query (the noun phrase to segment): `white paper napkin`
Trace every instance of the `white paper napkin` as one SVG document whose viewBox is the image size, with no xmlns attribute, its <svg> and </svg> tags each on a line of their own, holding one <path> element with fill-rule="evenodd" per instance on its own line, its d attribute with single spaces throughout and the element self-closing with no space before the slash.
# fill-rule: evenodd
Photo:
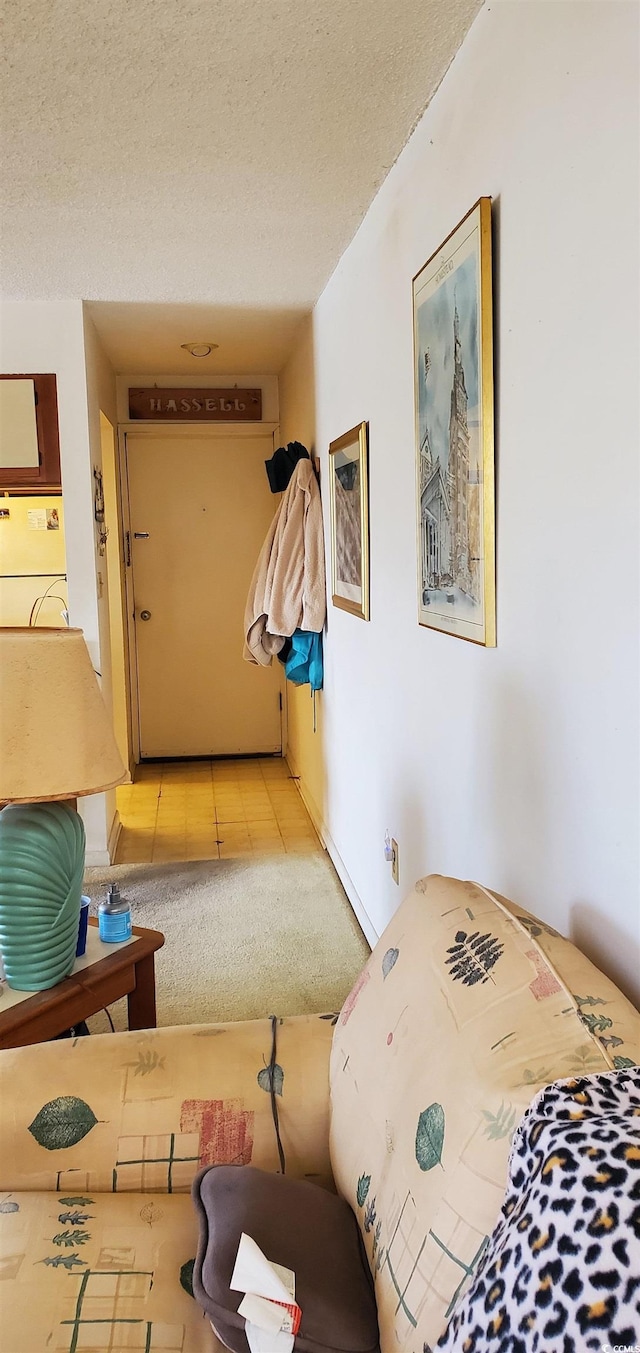
<svg viewBox="0 0 640 1353">
<path fill-rule="evenodd" d="M 269 1261 L 253 1239 L 247 1233 L 242 1233 L 230 1285 L 231 1289 L 245 1293 L 238 1312 L 245 1317 L 247 1341 L 253 1353 L 292 1353 L 296 1331 L 299 1325 L 300 1311 L 295 1301 L 295 1274 L 290 1270 Z"/>
</svg>

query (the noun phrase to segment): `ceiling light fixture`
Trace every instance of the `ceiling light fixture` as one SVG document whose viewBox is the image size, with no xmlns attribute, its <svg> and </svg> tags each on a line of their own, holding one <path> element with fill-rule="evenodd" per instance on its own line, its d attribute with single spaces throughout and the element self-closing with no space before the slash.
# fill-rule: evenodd
<svg viewBox="0 0 640 1353">
<path fill-rule="evenodd" d="M 214 350 L 218 349 L 219 345 L 212 342 L 192 342 L 180 344 L 181 348 L 188 351 L 193 357 L 202 358 L 209 356 Z"/>
</svg>

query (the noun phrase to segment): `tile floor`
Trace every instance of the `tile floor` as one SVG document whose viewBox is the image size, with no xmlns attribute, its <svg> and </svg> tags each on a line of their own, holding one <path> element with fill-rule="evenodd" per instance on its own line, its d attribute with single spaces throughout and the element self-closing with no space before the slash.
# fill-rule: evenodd
<svg viewBox="0 0 640 1353">
<path fill-rule="evenodd" d="M 312 853 L 322 848 L 285 761 L 279 758 L 228 761 L 192 761 L 145 764 L 138 766 L 134 784 L 117 789 L 117 801 L 122 825 L 115 862 L 119 864 L 228 858 L 265 853 Z"/>
</svg>

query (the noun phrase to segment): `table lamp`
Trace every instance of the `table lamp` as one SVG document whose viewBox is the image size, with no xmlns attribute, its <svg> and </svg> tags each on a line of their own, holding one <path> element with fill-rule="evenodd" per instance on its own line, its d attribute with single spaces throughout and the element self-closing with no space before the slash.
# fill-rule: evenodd
<svg viewBox="0 0 640 1353">
<path fill-rule="evenodd" d="M 9 987 L 35 992 L 52 987 L 73 969 L 78 934 L 85 851 L 84 824 L 75 809 L 76 797 L 102 792 L 128 779 L 81 629 L 33 628 L 0 628 L 0 803 L 7 804 L 0 813 L 0 950 Z"/>
</svg>

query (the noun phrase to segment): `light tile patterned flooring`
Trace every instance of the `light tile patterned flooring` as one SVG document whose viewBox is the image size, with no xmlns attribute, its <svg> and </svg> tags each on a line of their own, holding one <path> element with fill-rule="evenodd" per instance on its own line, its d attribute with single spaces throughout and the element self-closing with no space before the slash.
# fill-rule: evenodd
<svg viewBox="0 0 640 1353">
<path fill-rule="evenodd" d="M 257 854 L 314 853 L 322 848 L 284 759 L 276 758 L 217 761 L 193 761 L 144 764 L 138 766 L 134 784 L 117 789 L 117 803 L 123 827 L 118 843 L 116 864 L 232 858 Z"/>
</svg>

